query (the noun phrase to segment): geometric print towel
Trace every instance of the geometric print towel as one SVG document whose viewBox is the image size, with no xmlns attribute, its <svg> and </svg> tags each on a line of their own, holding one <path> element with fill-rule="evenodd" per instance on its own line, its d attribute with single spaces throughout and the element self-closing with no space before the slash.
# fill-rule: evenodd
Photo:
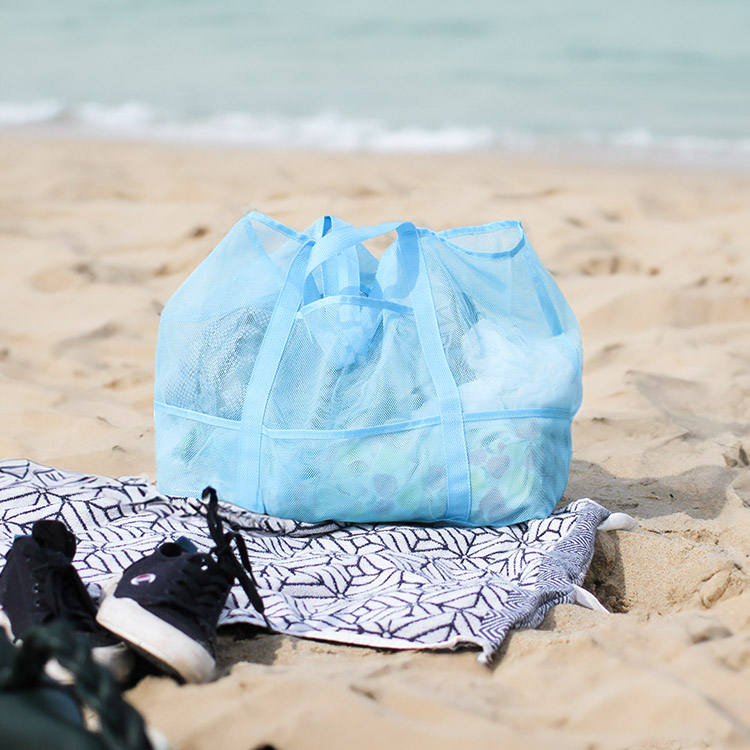
<svg viewBox="0 0 750 750">
<path fill-rule="evenodd" d="M 253 609 L 240 585 L 233 587 L 219 624 L 246 623 L 299 637 L 395 649 L 453 648 L 469 644 L 481 648 L 480 661 L 489 662 L 510 629 L 537 627 L 554 604 L 577 601 L 598 608 L 596 600 L 580 588 L 592 556 L 597 528 L 627 528 L 631 518 L 611 513 L 592 500 L 577 500 L 548 518 L 501 528 L 466 528 L 397 524 L 300 523 L 256 514 L 222 502 L 220 511 L 227 523 L 244 536 L 257 585 L 265 604 L 266 623 Z M 211 548 L 201 500 L 163 496 L 143 477 L 110 478 L 55 469 L 24 460 L 5 460 L 0 464 L 0 568 L 15 536 L 29 533 L 35 520 L 56 518 L 67 524 L 79 542 L 73 563 L 95 600 L 104 583 L 166 540 L 186 536 L 203 552 Z"/>
</svg>

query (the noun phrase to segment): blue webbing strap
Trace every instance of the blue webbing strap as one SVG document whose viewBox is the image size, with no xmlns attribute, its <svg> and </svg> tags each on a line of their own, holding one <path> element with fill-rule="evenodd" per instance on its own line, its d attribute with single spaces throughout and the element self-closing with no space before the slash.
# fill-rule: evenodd
<svg viewBox="0 0 750 750">
<path fill-rule="evenodd" d="M 439 400 L 447 482 L 447 496 L 446 519 L 454 521 L 468 521 L 471 510 L 471 483 L 462 407 L 458 388 L 447 361 L 441 337 L 431 286 L 419 237 L 413 224 L 399 232 L 399 247 L 404 268 L 414 278 L 407 278 L 418 333 L 427 365 Z"/>
<path fill-rule="evenodd" d="M 270 392 L 304 292 L 305 281 L 318 265 L 356 244 L 396 229 L 399 236 L 398 248 L 411 293 L 414 315 L 427 366 L 436 389 L 440 405 L 446 468 L 448 502 L 445 516 L 450 520 L 467 520 L 470 512 L 471 500 L 470 476 L 460 396 L 443 349 L 429 278 L 416 228 L 410 223 L 391 222 L 371 227 L 345 227 L 331 232 L 319 240 L 307 242 L 300 248 L 291 265 L 259 351 L 246 393 L 243 411 L 237 479 L 239 497 L 247 507 L 264 511 L 259 501 L 261 444 L 262 425 Z"/>
<path fill-rule="evenodd" d="M 304 292 L 304 284 L 307 277 L 306 269 L 308 258 L 315 241 L 311 239 L 300 248 L 291 264 L 259 350 L 247 389 L 243 406 L 237 474 L 238 503 L 258 512 L 266 511 L 259 500 L 262 425 L 270 393 L 284 349 L 290 335 Z"/>
<path fill-rule="evenodd" d="M 358 294 L 360 285 L 359 265 L 356 248 L 352 247 L 349 252 L 342 254 L 336 263 L 324 263 L 321 268 L 322 286 L 320 290 L 312 273 L 306 277 L 304 290 L 304 305 L 311 303 L 322 297 L 333 296 L 344 293 Z M 305 232 L 308 238 L 318 240 L 333 230 L 352 225 L 334 216 L 324 216 Z M 342 291 L 351 289 L 355 291 Z"/>
</svg>

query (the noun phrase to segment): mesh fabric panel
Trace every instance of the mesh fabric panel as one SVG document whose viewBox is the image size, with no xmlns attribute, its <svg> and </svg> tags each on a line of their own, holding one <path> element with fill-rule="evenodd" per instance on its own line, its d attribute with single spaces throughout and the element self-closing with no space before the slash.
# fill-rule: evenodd
<svg viewBox="0 0 750 750">
<path fill-rule="evenodd" d="M 446 504 L 445 483 L 445 467 L 440 426 L 353 438 L 323 439 L 306 439 L 299 437 L 279 437 L 276 433 L 264 435 L 262 460 L 266 470 L 262 491 L 263 505 L 266 512 L 278 516 L 316 521 L 345 518 L 351 521 L 369 521 L 375 518 L 408 521 L 439 521 L 444 517 Z"/>
<path fill-rule="evenodd" d="M 314 309 L 296 322 L 281 360 L 270 396 L 266 413 L 266 426 L 276 429 L 346 429 L 375 427 L 408 420 L 436 395 L 421 349 L 413 316 L 367 307 L 359 308 L 354 301 L 346 306 L 330 305 Z M 371 335 L 350 340 L 346 338 L 346 322 L 353 316 L 357 331 L 364 329 Z"/>
<path fill-rule="evenodd" d="M 524 240 L 518 247 L 518 234 L 516 225 L 487 235 L 489 245 L 517 248 L 501 255 L 448 251 L 438 237 L 428 235 L 422 239 L 432 286 L 441 334 L 449 364 L 461 394 L 464 413 L 514 409 L 543 408 L 550 407 L 577 410 L 580 404 L 580 336 L 575 319 L 559 290 L 539 262 L 531 246 Z M 483 235 L 471 235 L 468 239 L 475 242 Z"/>
<path fill-rule="evenodd" d="M 545 517 L 552 511 L 565 489 L 570 458 L 570 434 L 569 423 L 566 419 L 546 418 L 514 418 L 466 424 L 472 489 L 472 517 L 477 525 L 492 525 L 498 516 L 502 516 L 507 524 Z"/>
<path fill-rule="evenodd" d="M 232 497 L 235 491 L 234 481 L 237 467 L 238 432 L 178 416 L 162 413 L 157 410 L 155 416 L 156 450 L 159 458 L 158 471 L 158 487 L 167 486 L 174 495 L 199 497 L 203 489 L 209 484 L 215 488 L 221 497 Z"/>
</svg>

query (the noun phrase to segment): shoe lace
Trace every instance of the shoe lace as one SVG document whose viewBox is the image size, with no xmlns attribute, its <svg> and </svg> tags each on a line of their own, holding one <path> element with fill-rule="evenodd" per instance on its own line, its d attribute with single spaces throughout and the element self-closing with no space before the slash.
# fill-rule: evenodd
<svg viewBox="0 0 750 750">
<path fill-rule="evenodd" d="M 215 546 L 211 551 L 220 563 L 231 570 L 247 595 L 251 604 L 260 614 L 264 613 L 264 603 L 258 592 L 257 585 L 248 556 L 246 544 L 241 534 L 235 531 L 224 531 L 223 522 L 218 510 L 218 497 L 214 488 L 206 487 L 202 494 L 202 499 L 207 502 L 207 520 L 210 534 Z M 239 556 L 239 560 L 232 547 L 233 541 Z"/>
</svg>

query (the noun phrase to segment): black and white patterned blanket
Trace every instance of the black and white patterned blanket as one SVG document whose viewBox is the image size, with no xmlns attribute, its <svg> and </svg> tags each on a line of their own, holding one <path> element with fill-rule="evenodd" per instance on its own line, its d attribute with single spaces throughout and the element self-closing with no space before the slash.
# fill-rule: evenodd
<svg viewBox="0 0 750 750">
<path fill-rule="evenodd" d="M 222 503 L 222 516 L 243 534 L 271 629 L 294 636 L 388 648 L 452 648 L 465 643 L 481 647 L 480 661 L 489 661 L 511 628 L 537 627 L 554 604 L 577 601 L 597 608 L 598 602 L 579 587 L 592 557 L 596 528 L 624 528 L 632 520 L 585 498 L 546 519 L 502 528 L 466 528 L 401 525 L 304 524 L 259 515 Z M 23 460 L 0 460 L 0 556 L 4 559 L 16 535 L 28 533 L 37 519 L 52 518 L 64 521 L 79 539 L 74 565 L 96 599 L 103 583 L 166 540 L 187 536 L 203 551 L 211 547 L 200 500 L 161 496 L 145 478 L 125 477 L 117 479 L 58 470 Z M 235 586 L 222 615 L 221 624 L 243 622 L 265 627 L 240 586 Z"/>
</svg>

